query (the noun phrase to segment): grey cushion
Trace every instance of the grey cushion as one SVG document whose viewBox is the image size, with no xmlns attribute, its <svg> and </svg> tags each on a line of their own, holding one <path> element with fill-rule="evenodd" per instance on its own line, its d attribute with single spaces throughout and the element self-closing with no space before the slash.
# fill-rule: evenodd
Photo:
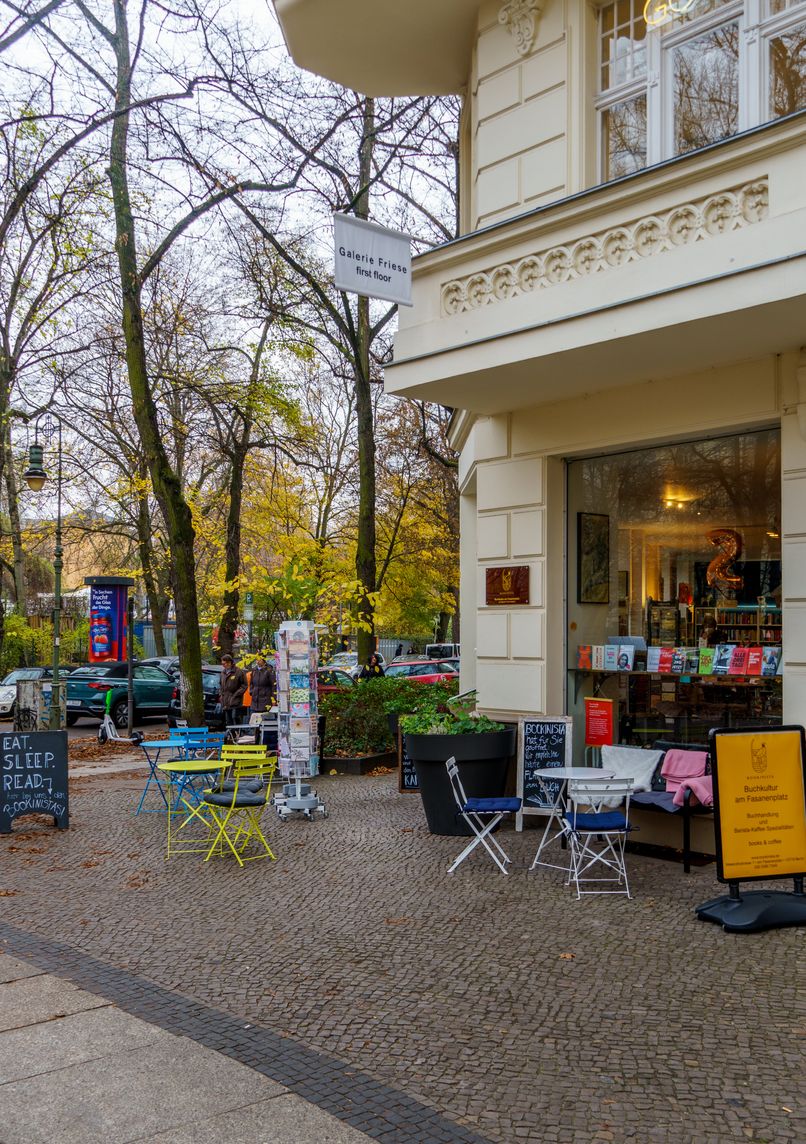
<svg viewBox="0 0 806 1144">
<path fill-rule="evenodd" d="M 235 808 L 258 807 L 265 805 L 266 797 L 264 792 L 258 793 L 247 791 L 240 787 L 234 801 Z M 204 802 L 211 805 L 228 807 L 233 805 L 233 792 L 211 792 L 204 795 Z"/>
</svg>

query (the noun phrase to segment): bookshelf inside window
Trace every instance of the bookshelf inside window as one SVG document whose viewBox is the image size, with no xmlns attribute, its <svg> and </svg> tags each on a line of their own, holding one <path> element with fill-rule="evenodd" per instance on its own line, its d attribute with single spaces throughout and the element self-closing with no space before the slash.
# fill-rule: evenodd
<svg viewBox="0 0 806 1144">
<path fill-rule="evenodd" d="M 736 605 L 734 606 L 700 607 L 694 608 L 694 627 L 697 634 L 701 631 L 706 616 L 714 616 L 722 635 L 720 642 L 738 644 L 748 641 L 754 645 L 767 646 L 780 646 L 782 641 L 782 613 L 779 607 L 771 605 Z"/>
</svg>

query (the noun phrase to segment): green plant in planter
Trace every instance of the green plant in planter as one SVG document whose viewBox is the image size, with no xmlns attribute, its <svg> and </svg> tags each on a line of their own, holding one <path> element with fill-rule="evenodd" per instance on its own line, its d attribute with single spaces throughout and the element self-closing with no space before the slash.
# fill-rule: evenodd
<svg viewBox="0 0 806 1144">
<path fill-rule="evenodd" d="M 507 729 L 504 724 L 490 719 L 486 716 L 463 712 L 455 712 L 441 713 L 437 711 L 424 710 L 416 714 L 402 717 L 400 721 L 401 730 L 407 735 L 452 735 L 479 734 L 503 731 Z"/>
</svg>

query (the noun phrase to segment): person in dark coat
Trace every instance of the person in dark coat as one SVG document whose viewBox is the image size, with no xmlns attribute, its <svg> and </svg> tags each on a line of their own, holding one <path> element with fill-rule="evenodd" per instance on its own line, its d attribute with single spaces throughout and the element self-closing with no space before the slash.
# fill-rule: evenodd
<svg viewBox="0 0 806 1144">
<path fill-rule="evenodd" d="M 376 654 L 372 653 L 367 662 L 363 667 L 359 675 L 359 680 L 378 678 L 383 677 L 385 673 Z"/>
<path fill-rule="evenodd" d="M 256 657 L 250 676 L 250 690 L 252 698 L 251 709 L 252 714 L 262 713 L 271 707 L 275 690 L 275 674 L 273 668 L 269 666 L 264 656 L 259 653 Z"/>
<path fill-rule="evenodd" d="M 235 665 L 231 655 L 225 654 L 221 659 L 222 668 L 219 699 L 224 716 L 225 725 L 229 727 L 241 723 L 243 718 L 243 706 L 242 701 L 247 688 L 247 679 L 244 671 Z"/>
</svg>

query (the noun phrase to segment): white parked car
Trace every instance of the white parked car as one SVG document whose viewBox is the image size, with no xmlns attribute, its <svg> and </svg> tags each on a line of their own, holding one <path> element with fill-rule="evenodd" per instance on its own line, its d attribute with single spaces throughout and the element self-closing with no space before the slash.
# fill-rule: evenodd
<svg viewBox="0 0 806 1144">
<path fill-rule="evenodd" d="M 329 669 L 336 669 L 347 672 L 353 679 L 357 678 L 363 665 L 359 664 L 357 653 L 353 652 L 338 652 L 326 664 L 321 665 Z M 383 656 L 378 652 L 375 653 L 382 668 L 386 669 L 386 662 Z"/>
<path fill-rule="evenodd" d="M 12 671 L 0 682 L 0 719 L 13 719 L 17 691 L 16 685 L 19 680 L 26 680 L 52 677 L 52 669 L 48 667 L 32 667 L 28 668 L 19 668 Z"/>
</svg>

